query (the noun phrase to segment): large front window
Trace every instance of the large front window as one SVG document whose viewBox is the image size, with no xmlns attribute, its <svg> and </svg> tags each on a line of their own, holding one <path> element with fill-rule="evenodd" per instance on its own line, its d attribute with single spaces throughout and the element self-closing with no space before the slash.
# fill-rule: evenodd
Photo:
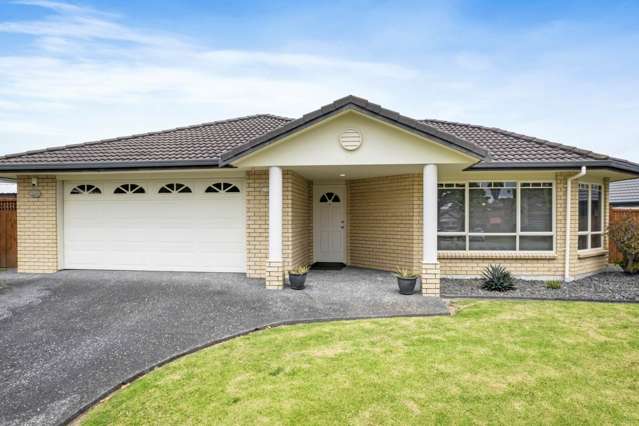
<svg viewBox="0 0 639 426">
<path fill-rule="evenodd" d="M 603 222 L 603 193 L 601 185 L 593 184 L 579 184 L 579 200 L 578 213 L 579 217 L 578 226 L 578 250 L 597 249 L 602 248 Z"/>
<path fill-rule="evenodd" d="M 460 183 L 443 183 L 438 185 L 438 250 L 513 251 L 554 251 L 553 207 L 553 184 L 549 182 L 473 182 L 468 184 Z"/>
</svg>

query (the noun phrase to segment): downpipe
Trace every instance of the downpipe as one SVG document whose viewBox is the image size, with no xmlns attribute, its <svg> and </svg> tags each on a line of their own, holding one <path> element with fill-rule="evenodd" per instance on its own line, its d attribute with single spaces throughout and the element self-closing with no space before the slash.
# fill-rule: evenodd
<svg viewBox="0 0 639 426">
<path fill-rule="evenodd" d="M 564 281 L 567 282 L 571 281 L 570 272 L 571 230 L 571 220 L 572 216 L 571 212 L 572 204 L 572 200 L 571 196 L 572 192 L 572 182 L 586 175 L 587 171 L 586 166 L 582 166 L 581 171 L 577 174 L 568 178 L 567 183 L 567 191 L 566 198 L 567 202 L 566 207 L 566 216 L 565 249 Z"/>
</svg>

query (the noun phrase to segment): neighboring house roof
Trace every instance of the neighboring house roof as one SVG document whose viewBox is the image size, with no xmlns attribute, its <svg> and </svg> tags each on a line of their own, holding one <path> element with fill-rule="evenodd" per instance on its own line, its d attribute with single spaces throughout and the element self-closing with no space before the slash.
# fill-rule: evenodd
<svg viewBox="0 0 639 426">
<path fill-rule="evenodd" d="M 293 119 L 267 114 L 256 115 L 155 132 L 28 152 L 0 157 L 0 170 L 54 170 L 113 169 L 198 166 L 219 167 L 228 165 L 239 158 L 333 115 L 349 110 L 360 112 L 456 149 L 476 158 L 478 162 L 469 168 L 476 169 L 530 168 L 572 168 L 584 165 L 594 168 L 611 168 L 639 174 L 639 165 L 634 163 L 560 144 L 495 128 L 432 119 L 416 120 L 354 96 L 347 96 L 297 119 Z"/>
<path fill-rule="evenodd" d="M 639 179 L 634 179 L 632 180 L 628 180 L 616 182 L 610 184 L 610 203 L 614 205 L 639 205 Z"/>
<path fill-rule="evenodd" d="M 17 191 L 16 184 L 10 183 L 6 183 L 0 182 L 0 196 L 12 195 L 16 194 Z"/>
</svg>

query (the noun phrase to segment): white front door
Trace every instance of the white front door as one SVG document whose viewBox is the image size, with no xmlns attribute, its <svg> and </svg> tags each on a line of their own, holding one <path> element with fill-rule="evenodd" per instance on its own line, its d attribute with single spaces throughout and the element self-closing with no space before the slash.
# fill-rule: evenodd
<svg viewBox="0 0 639 426">
<path fill-rule="evenodd" d="M 316 262 L 345 262 L 346 218 L 346 189 L 345 185 L 318 185 L 314 187 L 314 258 Z"/>
</svg>

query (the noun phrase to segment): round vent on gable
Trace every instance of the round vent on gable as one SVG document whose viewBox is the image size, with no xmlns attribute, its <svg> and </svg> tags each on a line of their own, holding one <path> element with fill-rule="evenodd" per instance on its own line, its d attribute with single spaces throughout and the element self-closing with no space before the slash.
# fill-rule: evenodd
<svg viewBox="0 0 639 426">
<path fill-rule="evenodd" d="M 342 146 L 345 150 L 353 151 L 357 149 L 361 146 L 362 142 L 362 135 L 360 131 L 355 129 L 346 129 L 339 137 L 339 141 Z"/>
</svg>

